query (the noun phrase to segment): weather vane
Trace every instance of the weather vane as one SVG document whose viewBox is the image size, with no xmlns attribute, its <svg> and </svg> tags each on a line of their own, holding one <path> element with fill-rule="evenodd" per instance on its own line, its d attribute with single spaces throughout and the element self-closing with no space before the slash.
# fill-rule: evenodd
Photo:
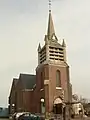
<svg viewBox="0 0 90 120">
<path fill-rule="evenodd" d="M 49 12 L 51 12 L 51 0 L 49 0 Z"/>
</svg>

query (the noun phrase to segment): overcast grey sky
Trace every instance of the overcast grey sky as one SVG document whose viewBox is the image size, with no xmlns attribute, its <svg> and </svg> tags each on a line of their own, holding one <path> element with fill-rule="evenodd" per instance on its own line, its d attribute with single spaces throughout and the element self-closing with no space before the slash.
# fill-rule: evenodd
<svg viewBox="0 0 90 120">
<path fill-rule="evenodd" d="M 37 65 L 37 49 L 39 41 L 43 46 L 44 42 L 44 35 L 46 34 L 48 17 L 48 0 L 0 0 L 0 82 L 1 80 L 0 89 L 0 106 L 6 106 L 11 85 L 11 84 L 13 77 L 18 77 L 18 76 L 20 72 L 29 73 L 34 73 L 35 75 L 35 68 Z M 56 34 L 59 40 L 59 41 L 64 38 L 66 42 L 67 46 L 67 54 L 68 62 L 70 66 L 70 75 L 71 81 L 73 85 L 73 91 L 86 97 L 90 98 L 90 86 L 89 88 L 90 82 L 90 63 L 89 65 L 90 57 L 90 53 L 89 55 L 90 47 L 90 0 L 51 0 L 53 1 L 52 6 L 52 11 Z"/>
</svg>

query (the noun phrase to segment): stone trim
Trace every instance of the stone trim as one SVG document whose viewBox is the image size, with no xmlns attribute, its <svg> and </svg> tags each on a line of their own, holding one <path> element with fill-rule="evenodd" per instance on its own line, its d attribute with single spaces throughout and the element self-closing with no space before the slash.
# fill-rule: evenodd
<svg viewBox="0 0 90 120">
<path fill-rule="evenodd" d="M 24 91 L 22 92 L 26 91 L 24 92 L 33 91 L 33 89 L 23 89 L 22 91 Z"/>
<path fill-rule="evenodd" d="M 43 91 L 45 89 L 40 89 L 40 91 Z"/>
<path fill-rule="evenodd" d="M 56 89 L 62 90 L 62 87 L 56 87 Z"/>
<path fill-rule="evenodd" d="M 44 85 L 48 85 L 49 84 L 49 80 L 44 80 Z"/>
</svg>

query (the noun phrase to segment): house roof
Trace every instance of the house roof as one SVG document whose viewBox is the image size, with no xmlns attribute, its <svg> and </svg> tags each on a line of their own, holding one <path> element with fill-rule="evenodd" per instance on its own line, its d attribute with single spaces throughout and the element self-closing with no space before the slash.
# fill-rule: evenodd
<svg viewBox="0 0 90 120">
<path fill-rule="evenodd" d="M 20 80 L 21 80 L 23 85 L 23 89 L 33 89 L 33 87 L 36 83 L 36 75 L 28 74 L 22 74 L 21 72 L 20 76 Z"/>
</svg>

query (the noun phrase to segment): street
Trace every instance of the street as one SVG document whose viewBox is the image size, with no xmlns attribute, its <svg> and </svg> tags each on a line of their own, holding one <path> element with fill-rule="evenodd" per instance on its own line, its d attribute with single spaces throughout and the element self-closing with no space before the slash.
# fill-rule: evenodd
<svg viewBox="0 0 90 120">
<path fill-rule="evenodd" d="M 90 117 L 86 117 L 88 118 L 81 118 L 71 119 L 74 120 L 90 120 Z"/>
</svg>

